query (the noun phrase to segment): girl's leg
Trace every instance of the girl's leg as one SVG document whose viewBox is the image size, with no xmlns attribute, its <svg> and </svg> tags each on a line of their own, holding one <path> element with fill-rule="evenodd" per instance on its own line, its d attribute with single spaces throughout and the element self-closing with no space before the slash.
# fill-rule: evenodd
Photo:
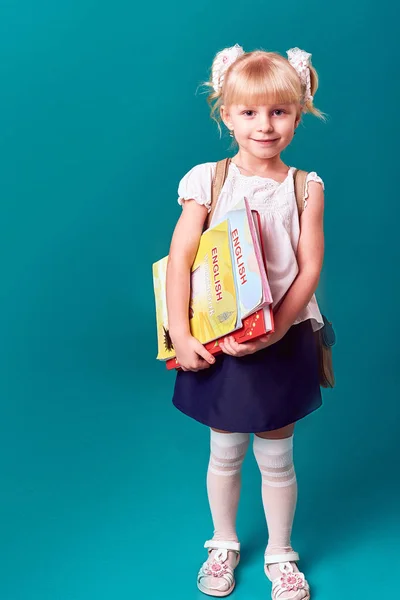
<svg viewBox="0 0 400 600">
<path fill-rule="evenodd" d="M 266 554 L 284 554 L 292 551 L 291 542 L 291 535 L 297 500 L 297 481 L 293 461 L 293 441 L 294 423 L 281 429 L 256 434 L 254 438 L 254 453 L 262 475 L 262 499 L 268 528 L 269 538 Z M 282 600 L 289 599 L 302 600 L 308 597 L 308 593 L 304 590 L 284 592 L 280 597 Z M 268 567 L 270 578 L 275 579 L 282 575 L 278 564 L 273 564 Z M 293 569 L 296 573 L 299 571 L 295 562 L 291 562 Z"/>
<path fill-rule="evenodd" d="M 250 434 L 224 432 L 220 430 L 211 429 L 211 452 L 207 475 L 207 491 L 214 528 L 213 540 L 237 542 L 236 521 L 241 485 L 241 468 L 249 444 Z M 224 591 L 224 586 L 228 588 L 226 583 L 222 578 L 208 577 L 202 580 L 203 586 L 220 591 Z M 237 558 L 234 552 L 228 551 L 228 561 L 231 567 L 235 566 Z M 211 560 L 216 551 L 212 551 L 210 555 Z"/>
<path fill-rule="evenodd" d="M 236 530 L 236 518 L 239 500 L 241 483 L 241 468 L 249 444 L 250 434 L 242 433 L 232 433 L 211 429 L 211 452 L 207 475 L 207 490 L 214 527 L 213 539 L 220 540 L 238 541 Z"/>
</svg>

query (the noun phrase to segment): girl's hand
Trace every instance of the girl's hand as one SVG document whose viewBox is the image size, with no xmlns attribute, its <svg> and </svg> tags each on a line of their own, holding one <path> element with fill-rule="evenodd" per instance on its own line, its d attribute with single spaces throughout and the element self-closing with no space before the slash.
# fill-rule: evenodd
<svg viewBox="0 0 400 600">
<path fill-rule="evenodd" d="M 226 354 L 236 357 L 241 357 L 250 354 L 252 354 L 273 344 L 282 339 L 286 332 L 276 330 L 274 333 L 263 336 L 254 341 L 251 341 L 240 344 L 236 342 L 232 336 L 224 337 L 224 342 L 220 344 L 221 350 Z"/>
<path fill-rule="evenodd" d="M 215 359 L 198 340 L 189 334 L 187 334 L 173 339 L 173 342 L 177 359 L 180 364 L 183 371 L 192 371 L 196 372 L 200 370 L 208 368 L 215 363 Z"/>
</svg>

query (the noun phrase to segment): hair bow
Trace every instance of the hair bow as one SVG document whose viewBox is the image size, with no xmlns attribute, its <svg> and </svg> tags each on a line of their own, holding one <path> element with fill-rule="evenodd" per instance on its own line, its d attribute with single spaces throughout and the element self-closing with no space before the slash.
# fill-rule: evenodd
<svg viewBox="0 0 400 600">
<path fill-rule="evenodd" d="M 308 53 L 307 52 L 296 47 L 291 49 L 287 51 L 288 59 L 289 63 L 294 67 L 300 77 L 301 83 L 305 86 L 304 101 L 305 102 L 314 100 L 311 94 L 311 90 L 310 67 L 311 61 L 310 61 L 312 54 Z"/>
<path fill-rule="evenodd" d="M 221 51 L 217 54 L 213 64 L 212 73 L 212 82 L 215 92 L 219 93 L 222 88 L 226 72 L 231 65 L 241 56 L 244 54 L 243 48 L 236 43 L 235 46 L 225 49 Z"/>
</svg>

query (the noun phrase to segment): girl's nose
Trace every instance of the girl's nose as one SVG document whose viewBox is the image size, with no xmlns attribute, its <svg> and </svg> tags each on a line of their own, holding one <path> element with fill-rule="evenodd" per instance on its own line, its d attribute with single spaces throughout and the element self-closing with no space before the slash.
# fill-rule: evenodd
<svg viewBox="0 0 400 600">
<path fill-rule="evenodd" d="M 270 132 L 274 129 L 273 128 L 271 121 L 268 119 L 264 119 L 260 122 L 259 131 L 266 132 Z"/>
</svg>

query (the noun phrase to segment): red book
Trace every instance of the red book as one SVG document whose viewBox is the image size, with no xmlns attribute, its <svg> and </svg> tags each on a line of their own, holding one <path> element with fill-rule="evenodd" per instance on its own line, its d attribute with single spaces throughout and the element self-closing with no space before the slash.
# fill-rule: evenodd
<svg viewBox="0 0 400 600">
<path fill-rule="evenodd" d="M 274 330 L 272 309 L 269 306 L 272 324 L 272 329 L 266 326 L 264 316 L 264 309 L 261 309 L 243 320 L 243 326 L 239 329 L 228 335 L 232 336 L 236 342 L 241 343 L 256 339 L 268 333 L 272 333 Z M 217 355 L 223 352 L 222 351 L 219 345 L 219 340 L 216 340 L 203 345 L 212 355 Z M 166 360 L 166 365 L 169 370 L 180 368 L 180 366 L 176 358 Z"/>
</svg>

